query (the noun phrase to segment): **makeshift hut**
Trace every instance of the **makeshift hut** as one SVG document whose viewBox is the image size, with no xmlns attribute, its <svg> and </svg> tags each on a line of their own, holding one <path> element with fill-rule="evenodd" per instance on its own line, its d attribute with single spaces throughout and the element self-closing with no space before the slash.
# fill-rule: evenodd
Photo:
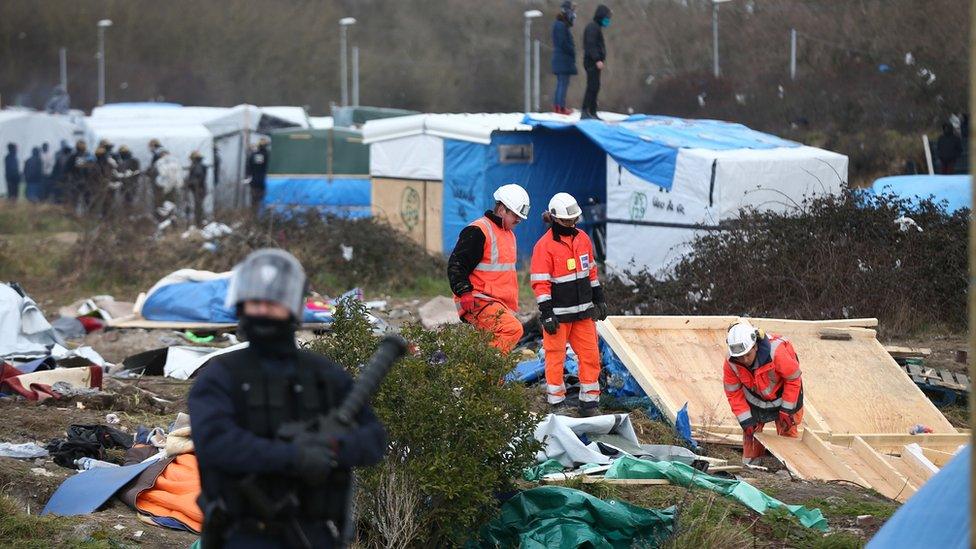
<svg viewBox="0 0 976 549">
<path fill-rule="evenodd" d="M 554 192 L 570 192 L 582 204 L 587 223 L 606 226 L 606 239 L 597 246 L 604 249 L 607 262 L 620 266 L 644 268 L 656 273 L 666 270 L 689 249 L 689 244 L 700 231 L 717 230 L 721 222 L 736 217 L 742 207 L 783 210 L 798 204 L 807 196 L 838 193 L 848 177 L 846 156 L 788 141 L 729 122 L 640 115 L 628 116 L 601 113 L 604 120 L 580 120 L 575 115 L 515 114 L 428 114 L 368 122 L 364 127 L 364 142 L 369 144 L 374 214 L 384 216 L 431 250 L 449 253 L 461 228 L 492 204 L 491 192 L 502 183 L 517 182 L 527 188 L 533 205 L 529 220 L 516 228 L 520 257 L 525 258 L 544 229 L 539 215 Z"/>
</svg>

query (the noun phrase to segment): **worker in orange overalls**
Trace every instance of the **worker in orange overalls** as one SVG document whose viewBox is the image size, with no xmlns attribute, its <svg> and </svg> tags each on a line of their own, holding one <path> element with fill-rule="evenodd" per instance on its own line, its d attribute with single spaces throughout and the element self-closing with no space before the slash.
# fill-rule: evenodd
<svg viewBox="0 0 976 549">
<path fill-rule="evenodd" d="M 448 262 L 447 273 L 460 319 L 492 334 L 492 345 L 505 353 L 510 352 L 521 338 L 523 333 L 522 323 L 513 315 L 518 311 L 518 295 L 516 238 L 512 229 L 528 216 L 530 204 L 528 193 L 518 184 L 506 184 L 494 191 L 495 207 L 463 229 Z"/>
<path fill-rule="evenodd" d="M 595 321 L 605 319 L 608 313 L 593 254 L 592 244 L 587 234 L 575 227 L 581 216 L 581 210 L 575 199 L 567 193 L 557 193 L 551 200 L 542 218 L 552 226 L 535 245 L 532 256 L 530 281 L 540 310 L 540 321 L 543 327 L 543 347 L 545 351 L 545 372 L 547 384 L 547 399 L 550 405 L 557 409 L 565 403 L 566 389 L 563 377 L 567 341 L 578 357 L 580 382 L 579 405 L 580 416 L 596 415 L 600 396 L 600 361 Z"/>
<path fill-rule="evenodd" d="M 803 414 L 803 400 L 802 379 L 797 354 L 791 343 L 784 337 L 772 334 L 768 336 L 744 320 L 732 325 L 727 334 L 729 355 L 724 364 L 724 387 L 730 406 L 743 431 L 743 462 L 748 465 L 755 465 L 766 449 L 755 437 L 755 433 L 762 431 L 765 423 L 775 421 L 777 433 L 782 436 L 798 437 L 798 430 Z"/>
</svg>

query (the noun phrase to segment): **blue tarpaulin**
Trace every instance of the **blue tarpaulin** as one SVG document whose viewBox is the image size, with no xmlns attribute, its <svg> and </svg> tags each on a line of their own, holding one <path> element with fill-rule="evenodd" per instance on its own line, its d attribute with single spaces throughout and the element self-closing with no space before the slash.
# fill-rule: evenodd
<svg viewBox="0 0 976 549">
<path fill-rule="evenodd" d="M 203 281 L 180 282 L 167 285 L 157 289 L 148 296 L 142 307 L 142 316 L 148 320 L 178 322 L 227 323 L 237 323 L 236 310 L 224 306 L 230 277 Z M 329 323 L 333 320 L 330 312 L 305 308 L 303 323 Z M 361 297 L 361 292 L 357 289 L 346 293 L 338 299 L 349 297 Z"/>
<path fill-rule="evenodd" d="M 754 149 L 767 149 L 802 146 L 800 144 L 754 130 L 740 124 L 714 120 L 699 120 L 651 115 L 633 115 L 622 121 L 610 123 L 597 120 L 582 120 L 572 123 L 535 118 L 527 114 L 523 120 L 524 124 L 556 130 L 577 129 L 629 171 L 642 179 L 667 189 L 671 189 L 679 149 L 687 148 L 715 150 Z"/>
<path fill-rule="evenodd" d="M 52 496 L 41 513 L 42 515 L 51 514 L 66 516 L 88 514 L 94 512 L 113 496 L 118 490 L 137 477 L 147 468 L 157 462 L 153 460 L 148 462 L 118 467 L 99 467 L 80 472 L 64 480 Z"/>
<path fill-rule="evenodd" d="M 972 203 L 971 176 L 967 175 L 905 175 L 899 176 L 884 177 L 876 180 L 871 187 L 875 194 L 893 194 L 899 197 L 914 200 L 933 198 L 935 202 L 943 201 L 947 202 L 947 209 L 950 213 L 963 208 L 970 208 Z"/>
<path fill-rule="evenodd" d="M 542 129 L 532 132 L 495 132 L 489 145 L 448 139 L 444 139 L 443 241 L 445 254 L 450 254 L 462 229 L 494 205 L 493 192 L 499 186 L 510 183 L 518 183 L 526 189 L 530 197 L 531 209 L 529 216 L 515 230 L 519 257 L 524 260 L 530 257 L 535 243 L 547 228 L 540 218 L 551 197 L 558 192 L 570 192 L 584 207 L 591 198 L 602 204 L 606 202 L 606 155 L 583 135 L 569 132 L 558 132 Z M 522 160 L 502 159 L 506 147 L 528 147 Z"/>
<path fill-rule="evenodd" d="M 945 549 L 970 547 L 970 469 L 971 447 L 967 445 L 893 515 L 867 545 L 868 549 L 890 549 L 926 547 Z"/>
<path fill-rule="evenodd" d="M 323 176 L 313 177 L 298 177 L 268 176 L 266 182 L 266 194 L 264 200 L 264 207 L 278 213 L 285 213 L 299 210 L 314 209 L 324 213 L 357 218 L 371 216 L 371 186 L 369 178 L 348 178 Z"/>
</svg>

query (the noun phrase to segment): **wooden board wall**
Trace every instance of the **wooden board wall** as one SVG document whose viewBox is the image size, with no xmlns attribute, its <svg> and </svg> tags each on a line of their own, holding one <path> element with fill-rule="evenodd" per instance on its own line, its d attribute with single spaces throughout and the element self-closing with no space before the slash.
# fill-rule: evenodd
<svg viewBox="0 0 976 549">
<path fill-rule="evenodd" d="M 442 222 L 443 183 L 439 181 L 430 181 L 384 178 L 373 178 L 371 188 L 372 211 L 374 218 L 384 220 L 422 246 L 433 255 L 443 253 Z"/>
<path fill-rule="evenodd" d="M 805 411 L 804 423 L 812 429 L 833 434 L 854 433 L 881 433 L 904 434 L 915 424 L 925 424 L 938 433 L 956 433 L 950 423 L 908 377 L 875 338 L 874 319 L 820 321 L 795 321 L 772 319 L 749 319 L 769 333 L 778 333 L 788 338 L 796 348 L 803 374 Z M 600 332 L 662 412 L 673 420 L 678 410 L 687 402 L 691 424 L 718 433 L 735 433 L 739 427 L 729 408 L 723 388 L 722 367 L 726 354 L 725 336 L 728 328 L 738 318 L 730 316 L 697 317 L 637 316 L 631 317 L 611 317 L 597 325 Z M 821 339 L 825 333 L 831 339 Z M 835 339 L 839 335 L 850 339 Z"/>
</svg>

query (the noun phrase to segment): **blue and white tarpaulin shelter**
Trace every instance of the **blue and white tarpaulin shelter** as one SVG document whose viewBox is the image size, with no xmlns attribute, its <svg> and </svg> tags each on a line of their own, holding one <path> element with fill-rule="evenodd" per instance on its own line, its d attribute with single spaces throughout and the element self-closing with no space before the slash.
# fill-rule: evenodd
<svg viewBox="0 0 976 549">
<path fill-rule="evenodd" d="M 604 120 L 579 120 L 578 116 L 515 113 L 511 114 L 430 114 L 367 122 L 363 141 L 371 144 L 370 176 L 384 178 L 442 180 L 444 184 L 442 234 L 444 253 L 449 253 L 460 229 L 492 204 L 491 192 L 502 183 L 517 182 L 526 187 L 532 202 L 531 218 L 516 229 L 521 257 L 525 258 L 542 232 L 541 211 L 555 192 L 571 192 L 584 207 L 590 200 L 606 204 L 606 259 L 615 266 L 645 268 L 653 272 L 665 271 L 686 252 L 695 236 L 737 216 L 741 207 L 784 211 L 812 195 L 838 193 L 848 177 L 846 156 L 788 141 L 728 122 L 641 115 L 629 116 L 600 113 Z"/>
</svg>

